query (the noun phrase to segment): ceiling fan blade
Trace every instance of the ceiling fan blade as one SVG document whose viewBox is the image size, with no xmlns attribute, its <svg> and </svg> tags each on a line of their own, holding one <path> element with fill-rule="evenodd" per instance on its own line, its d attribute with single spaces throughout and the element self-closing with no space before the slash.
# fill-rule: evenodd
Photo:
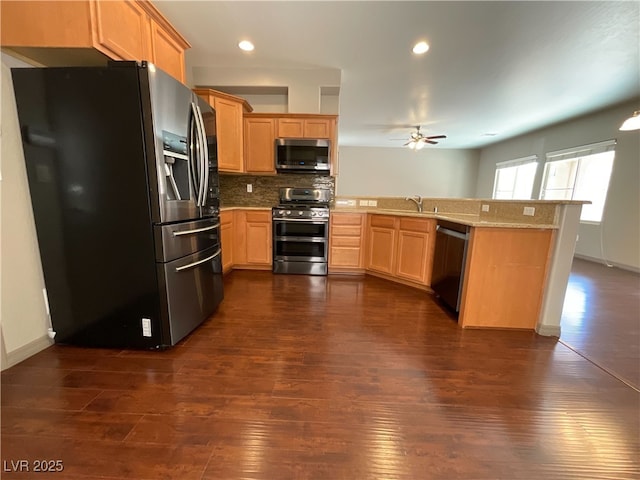
<svg viewBox="0 0 640 480">
<path fill-rule="evenodd" d="M 446 135 L 437 135 L 435 136 L 430 136 L 424 137 L 427 139 L 443 139 L 447 138 Z"/>
<path fill-rule="evenodd" d="M 438 142 L 427 139 L 423 139 L 423 140 L 425 143 L 434 144 L 438 144 Z"/>
<path fill-rule="evenodd" d="M 406 146 L 412 143 L 415 143 L 413 142 L 415 141 L 411 140 L 402 145 L 405 146 Z"/>
</svg>

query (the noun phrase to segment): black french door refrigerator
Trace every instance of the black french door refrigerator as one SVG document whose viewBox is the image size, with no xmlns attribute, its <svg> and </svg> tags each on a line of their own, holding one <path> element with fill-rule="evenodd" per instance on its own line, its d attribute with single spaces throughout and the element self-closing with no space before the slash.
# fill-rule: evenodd
<svg viewBox="0 0 640 480">
<path fill-rule="evenodd" d="M 219 195 L 214 110 L 191 90 L 148 62 L 111 62 L 107 67 L 33 68 L 11 69 L 31 198 L 53 329 L 57 343 L 116 348 L 164 348 L 177 343 L 215 312 L 223 297 L 219 219 Z"/>
</svg>

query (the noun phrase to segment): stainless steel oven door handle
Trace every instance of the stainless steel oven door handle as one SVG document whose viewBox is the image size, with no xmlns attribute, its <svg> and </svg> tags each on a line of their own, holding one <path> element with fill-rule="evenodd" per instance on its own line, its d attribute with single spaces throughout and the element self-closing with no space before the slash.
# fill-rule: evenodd
<svg viewBox="0 0 640 480">
<path fill-rule="evenodd" d="M 330 220 L 328 218 L 324 219 L 302 219 L 292 218 L 284 219 L 276 218 L 272 220 L 275 222 L 297 222 L 310 223 L 321 224 L 326 223 Z"/>
<path fill-rule="evenodd" d="M 220 227 L 220 223 L 217 223 L 217 224 L 210 226 L 200 228 L 196 229 L 181 231 L 173 231 L 172 233 L 174 237 L 191 234 L 203 232 L 215 229 L 219 227 Z"/>
<path fill-rule="evenodd" d="M 214 254 L 206 258 L 190 264 L 175 268 L 175 272 L 179 272 L 190 269 L 207 262 L 213 259 L 219 255 L 221 254 L 221 249 L 218 249 Z"/>
<path fill-rule="evenodd" d="M 468 240 L 468 234 L 464 234 L 453 230 L 448 229 L 439 225 L 437 225 L 436 230 L 446 235 L 450 236 L 464 240 Z"/>
</svg>

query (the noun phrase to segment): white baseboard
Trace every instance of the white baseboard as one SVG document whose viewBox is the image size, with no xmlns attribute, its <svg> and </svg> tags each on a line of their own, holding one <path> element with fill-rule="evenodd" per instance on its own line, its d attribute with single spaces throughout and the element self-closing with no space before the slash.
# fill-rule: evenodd
<svg viewBox="0 0 640 480">
<path fill-rule="evenodd" d="M 635 267 L 610 261 L 609 260 L 605 261 L 600 258 L 590 256 L 576 253 L 574 257 L 584 260 L 596 263 L 603 265 L 611 265 L 614 267 L 629 271 L 636 273 L 640 273 L 640 268 Z"/>
<path fill-rule="evenodd" d="M 6 352 L 6 362 L 3 362 L 1 369 L 4 370 L 21 362 L 47 348 L 53 344 L 53 341 L 46 335 L 45 335 L 26 344 L 10 352 Z"/>
<path fill-rule="evenodd" d="M 547 336 L 560 337 L 561 329 L 560 325 L 539 325 L 536 329 L 537 333 L 542 336 Z"/>
</svg>

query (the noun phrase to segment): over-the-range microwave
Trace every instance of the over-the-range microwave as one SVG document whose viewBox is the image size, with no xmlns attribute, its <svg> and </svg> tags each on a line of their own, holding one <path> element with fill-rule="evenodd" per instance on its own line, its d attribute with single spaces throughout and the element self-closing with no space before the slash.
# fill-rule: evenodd
<svg viewBox="0 0 640 480">
<path fill-rule="evenodd" d="M 279 173 L 300 173 L 323 174 L 328 175 L 330 172 L 330 141 L 326 139 L 292 139 L 278 138 L 275 142 L 275 155 L 276 171 Z"/>
</svg>

